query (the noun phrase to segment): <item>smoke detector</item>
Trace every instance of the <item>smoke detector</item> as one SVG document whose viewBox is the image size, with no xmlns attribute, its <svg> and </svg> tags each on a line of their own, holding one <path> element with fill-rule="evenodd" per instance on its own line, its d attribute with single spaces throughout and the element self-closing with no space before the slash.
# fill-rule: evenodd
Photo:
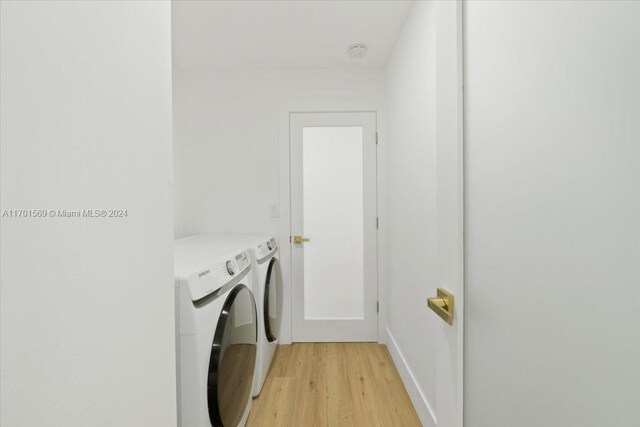
<svg viewBox="0 0 640 427">
<path fill-rule="evenodd" d="M 367 49 L 367 46 L 363 43 L 354 43 L 348 48 L 347 52 L 350 58 L 354 59 L 358 59 L 363 57 L 366 53 Z"/>
</svg>

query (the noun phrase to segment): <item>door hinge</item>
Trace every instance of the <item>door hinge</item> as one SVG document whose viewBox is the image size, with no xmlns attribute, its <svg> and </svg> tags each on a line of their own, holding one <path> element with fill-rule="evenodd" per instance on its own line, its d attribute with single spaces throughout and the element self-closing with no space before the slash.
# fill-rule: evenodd
<svg viewBox="0 0 640 427">
<path fill-rule="evenodd" d="M 376 217 L 376 229 L 379 229 L 379 217 Z"/>
<path fill-rule="evenodd" d="M 376 308 L 376 312 L 379 313 L 379 301 L 377 301 Z"/>
</svg>

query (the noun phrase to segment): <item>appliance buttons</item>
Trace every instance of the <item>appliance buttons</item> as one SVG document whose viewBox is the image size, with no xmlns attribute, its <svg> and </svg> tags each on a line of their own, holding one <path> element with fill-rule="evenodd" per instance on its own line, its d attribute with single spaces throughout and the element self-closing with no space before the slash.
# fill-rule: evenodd
<svg viewBox="0 0 640 427">
<path fill-rule="evenodd" d="M 236 272 L 235 266 L 231 260 L 230 260 L 226 262 L 226 268 L 228 273 L 233 276 Z"/>
</svg>

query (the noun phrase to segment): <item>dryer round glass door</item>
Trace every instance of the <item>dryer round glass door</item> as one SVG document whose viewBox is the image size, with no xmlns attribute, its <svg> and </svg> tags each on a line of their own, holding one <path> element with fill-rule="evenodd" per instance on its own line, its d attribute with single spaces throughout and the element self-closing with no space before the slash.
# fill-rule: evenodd
<svg viewBox="0 0 640 427">
<path fill-rule="evenodd" d="M 263 297 L 263 307 L 265 331 L 266 336 L 270 343 L 278 339 L 282 314 L 282 274 L 280 264 L 278 258 L 273 257 L 270 262 L 268 267 Z"/>
<path fill-rule="evenodd" d="M 217 325 L 211 350 L 208 375 L 207 394 L 209 417 L 213 426 L 236 426 L 240 423 L 250 397 L 253 381 L 256 355 L 257 327 L 256 307 L 252 292 L 245 285 L 239 284 L 230 291 L 224 303 Z"/>
</svg>

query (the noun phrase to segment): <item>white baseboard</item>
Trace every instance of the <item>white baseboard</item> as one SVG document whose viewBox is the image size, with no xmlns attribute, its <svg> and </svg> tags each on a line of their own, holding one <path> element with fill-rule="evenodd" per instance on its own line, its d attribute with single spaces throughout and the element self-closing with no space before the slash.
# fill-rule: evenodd
<svg viewBox="0 0 640 427">
<path fill-rule="evenodd" d="M 387 329 L 387 346 L 401 378 L 423 426 L 428 427 L 435 427 L 438 423 L 434 412 L 420 387 L 419 386 L 398 345 L 388 328 Z"/>
</svg>

